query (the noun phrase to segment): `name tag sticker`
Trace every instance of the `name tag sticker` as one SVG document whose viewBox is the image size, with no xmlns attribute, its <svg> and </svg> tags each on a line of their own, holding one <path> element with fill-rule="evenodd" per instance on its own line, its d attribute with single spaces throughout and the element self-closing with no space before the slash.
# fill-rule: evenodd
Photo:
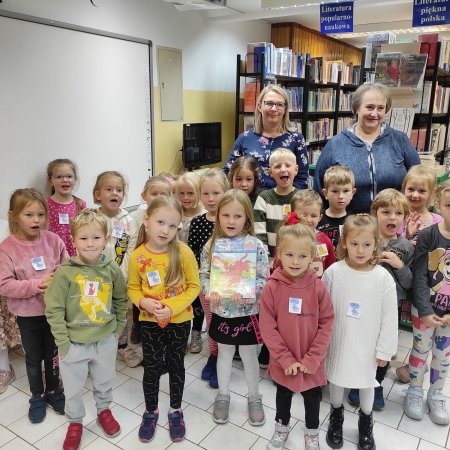
<svg viewBox="0 0 450 450">
<path fill-rule="evenodd" d="M 59 214 L 59 224 L 69 224 L 69 214 Z"/>
<path fill-rule="evenodd" d="M 328 252 L 326 244 L 318 244 L 317 246 L 316 244 L 316 248 L 317 256 L 319 257 L 323 257 L 328 256 Z"/>
<path fill-rule="evenodd" d="M 87 296 L 97 297 L 98 293 L 98 290 L 99 282 L 97 282 L 87 281 L 85 287 L 84 291 L 84 295 Z"/>
<path fill-rule="evenodd" d="M 302 299 L 296 298 L 289 298 L 289 313 L 298 314 L 302 313 L 301 312 L 302 304 Z"/>
<path fill-rule="evenodd" d="M 339 225 L 339 234 L 341 237 L 343 230 L 343 225 Z"/>
<path fill-rule="evenodd" d="M 291 213 L 291 209 L 289 204 L 285 204 L 287 205 L 284 205 L 283 212 L 284 215 L 289 215 Z"/>
<path fill-rule="evenodd" d="M 147 272 L 148 283 L 149 281 L 149 286 L 152 287 L 161 284 L 161 282 L 162 282 L 158 271 Z"/>
<path fill-rule="evenodd" d="M 361 306 L 360 304 L 355 302 L 351 302 L 349 305 L 347 313 L 348 316 L 359 319 L 361 314 Z"/>
<path fill-rule="evenodd" d="M 43 256 L 38 256 L 40 257 L 35 257 L 31 259 L 31 263 L 35 270 L 39 271 L 40 270 L 45 270 L 46 268 L 46 267 Z"/>
<path fill-rule="evenodd" d="M 121 238 L 123 233 L 123 227 L 119 225 L 115 225 L 113 228 L 112 235 L 112 237 L 119 238 Z"/>
</svg>

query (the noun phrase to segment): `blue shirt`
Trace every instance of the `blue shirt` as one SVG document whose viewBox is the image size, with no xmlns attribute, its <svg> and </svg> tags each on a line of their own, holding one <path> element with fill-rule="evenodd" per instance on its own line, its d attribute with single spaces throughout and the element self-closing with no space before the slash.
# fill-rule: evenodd
<svg viewBox="0 0 450 450">
<path fill-rule="evenodd" d="M 308 156 L 305 141 L 301 133 L 297 132 L 287 132 L 275 138 L 269 138 L 254 132 L 253 128 L 239 135 L 234 145 L 227 161 L 224 166 L 224 170 L 227 175 L 235 159 L 241 156 L 250 156 L 254 157 L 258 164 L 260 169 L 260 175 L 259 177 L 261 190 L 265 190 L 275 188 L 276 184 L 273 178 L 268 173 L 270 156 L 276 149 L 281 148 L 289 149 L 294 153 L 298 167 L 298 172 L 294 180 L 294 186 L 298 189 L 304 189 L 308 187 Z"/>
</svg>

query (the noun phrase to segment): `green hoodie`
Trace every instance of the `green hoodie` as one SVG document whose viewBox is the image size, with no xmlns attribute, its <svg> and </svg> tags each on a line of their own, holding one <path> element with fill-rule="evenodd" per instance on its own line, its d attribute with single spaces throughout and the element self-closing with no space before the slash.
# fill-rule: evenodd
<svg viewBox="0 0 450 450">
<path fill-rule="evenodd" d="M 68 259 L 57 269 L 44 297 L 46 308 L 46 316 L 60 354 L 67 354 L 70 347 L 70 341 L 78 343 L 90 343 L 95 342 L 113 333 L 121 334 L 126 322 L 127 300 L 127 289 L 124 277 L 117 263 L 102 254 L 96 266 L 88 266 L 72 258 Z"/>
</svg>

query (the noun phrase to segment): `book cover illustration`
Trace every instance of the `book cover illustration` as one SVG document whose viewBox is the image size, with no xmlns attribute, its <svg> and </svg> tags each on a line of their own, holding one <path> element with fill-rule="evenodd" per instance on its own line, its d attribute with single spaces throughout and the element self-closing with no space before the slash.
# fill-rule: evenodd
<svg viewBox="0 0 450 450">
<path fill-rule="evenodd" d="M 387 53 L 380 53 L 377 55 L 375 71 L 375 82 L 381 83 L 387 86 L 392 87 L 397 87 L 399 82 L 401 54 L 400 52 L 391 52 Z"/>
<path fill-rule="evenodd" d="M 428 58 L 426 54 L 403 54 L 401 59 L 400 76 L 400 81 L 399 85 L 403 87 L 409 87 L 421 89 L 423 85 L 424 76 L 426 67 L 427 59 Z"/>
<path fill-rule="evenodd" d="M 373 33 L 368 35 L 367 38 L 366 55 L 365 68 L 375 69 L 377 56 L 381 51 L 381 45 L 384 44 L 395 43 L 395 35 L 392 33 L 387 32 L 383 33 Z"/>
<path fill-rule="evenodd" d="M 257 239 L 250 236 L 245 238 L 225 239 L 217 239 L 215 242 L 211 261 L 210 282 L 210 292 L 216 292 L 223 298 L 229 298 L 236 293 L 240 293 L 244 299 L 256 299 L 256 268 L 257 246 Z"/>
</svg>

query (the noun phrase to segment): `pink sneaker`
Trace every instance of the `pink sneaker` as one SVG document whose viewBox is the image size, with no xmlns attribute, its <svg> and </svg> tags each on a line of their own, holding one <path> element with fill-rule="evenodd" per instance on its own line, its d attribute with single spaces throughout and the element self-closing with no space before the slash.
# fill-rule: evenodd
<svg viewBox="0 0 450 450">
<path fill-rule="evenodd" d="M 10 371 L 0 371 L 0 394 L 4 393 L 7 389 L 9 384 L 13 382 L 16 378 L 14 370 L 14 369 L 10 364 Z"/>
</svg>

